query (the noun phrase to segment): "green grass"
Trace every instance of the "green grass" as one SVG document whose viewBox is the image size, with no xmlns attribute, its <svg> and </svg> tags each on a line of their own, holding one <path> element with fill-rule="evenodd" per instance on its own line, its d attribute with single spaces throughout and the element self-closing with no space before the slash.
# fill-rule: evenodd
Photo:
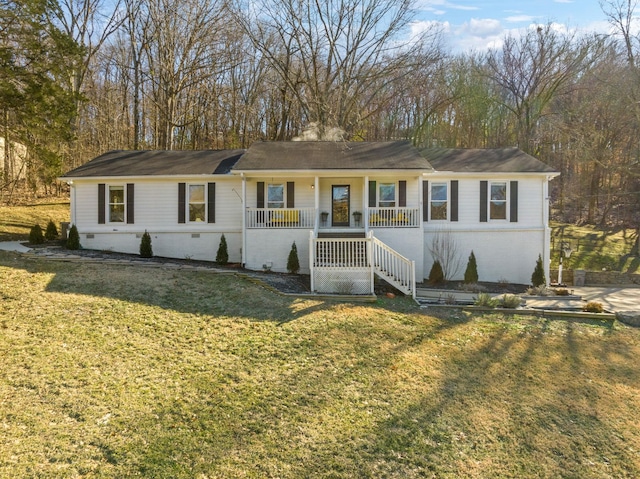
<svg viewBox="0 0 640 479">
<path fill-rule="evenodd" d="M 0 206 L 0 241 L 27 241 L 29 237 L 29 233 L 32 227 L 38 223 L 45 232 L 49 220 L 53 220 L 59 232 L 60 228 L 60 222 L 68 222 L 70 217 L 70 208 L 68 200 L 62 200 L 51 203 L 46 203 L 12 207 Z"/>
<path fill-rule="evenodd" d="M 599 271 L 603 269 L 631 273 L 640 273 L 640 257 L 631 255 L 632 250 L 637 238 L 637 231 L 628 229 L 606 230 L 590 226 L 579 226 L 567 224 L 553 223 L 552 228 L 552 245 L 555 245 L 552 252 L 552 267 L 557 269 L 559 258 L 560 244 L 564 240 L 573 250 L 569 258 L 564 260 L 564 266 L 573 269 L 582 269 L 594 271 Z"/>
<path fill-rule="evenodd" d="M 183 478 L 261 478 L 564 477 L 587 478 L 640 476 L 640 368 L 640 331 L 623 325 L 546 320 L 502 315 L 473 316 L 463 313 L 428 316 L 406 299 L 382 300 L 372 305 L 343 304 L 279 296 L 258 285 L 230 275 L 31 260 L 0 251 L 0 477 Z"/>
</svg>

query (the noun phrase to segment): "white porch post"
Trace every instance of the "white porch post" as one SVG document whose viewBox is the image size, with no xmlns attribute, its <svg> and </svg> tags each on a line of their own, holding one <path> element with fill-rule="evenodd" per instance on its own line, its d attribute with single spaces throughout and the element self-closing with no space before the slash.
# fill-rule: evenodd
<svg viewBox="0 0 640 479">
<path fill-rule="evenodd" d="M 247 240 L 246 236 L 247 232 L 246 224 L 247 220 L 246 195 L 246 178 L 243 172 L 241 175 L 242 179 L 242 244 L 241 259 L 241 263 L 243 267 L 246 265 L 246 250 Z"/>
<path fill-rule="evenodd" d="M 368 211 L 369 205 L 369 179 L 368 175 L 364 177 L 363 205 L 364 219 L 365 235 L 368 235 L 369 231 L 369 209 Z"/>
<path fill-rule="evenodd" d="M 319 177 L 315 175 L 314 182 L 314 187 L 315 193 L 314 191 L 315 214 L 314 228 L 314 232 L 316 236 L 319 228 L 320 218 L 320 210 L 319 206 L 320 196 L 320 192 Z"/>
</svg>

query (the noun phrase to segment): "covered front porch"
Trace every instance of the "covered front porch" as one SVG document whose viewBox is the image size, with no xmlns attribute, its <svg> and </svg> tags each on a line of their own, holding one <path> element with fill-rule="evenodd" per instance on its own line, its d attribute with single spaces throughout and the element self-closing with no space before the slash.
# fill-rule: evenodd
<svg viewBox="0 0 640 479">
<path fill-rule="evenodd" d="M 246 179 L 244 183 L 245 229 L 301 229 L 312 230 L 316 233 L 349 233 L 360 232 L 366 235 L 371 228 L 419 228 L 422 224 L 420 204 L 420 178 L 402 179 L 379 177 L 317 177 L 310 178 L 288 178 L 284 179 L 264 178 Z M 251 192 L 254 187 L 256 192 L 254 197 Z"/>
<path fill-rule="evenodd" d="M 309 232 L 318 240 L 338 243 L 345 239 L 370 238 L 371 232 L 393 249 L 416 263 L 418 276 L 422 274 L 422 237 L 421 176 L 395 176 L 381 174 L 358 177 L 345 175 L 269 177 L 261 176 L 243 178 L 244 220 L 243 262 L 249 269 L 266 269 L 277 272 L 286 272 L 286 261 L 292 245 L 295 241 L 302 273 L 307 274 L 312 273 L 316 248 L 309 244 Z"/>
</svg>

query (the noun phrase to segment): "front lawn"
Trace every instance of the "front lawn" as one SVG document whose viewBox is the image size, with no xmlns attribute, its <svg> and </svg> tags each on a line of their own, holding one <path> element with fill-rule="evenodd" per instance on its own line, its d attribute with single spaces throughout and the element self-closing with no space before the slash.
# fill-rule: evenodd
<svg viewBox="0 0 640 479">
<path fill-rule="evenodd" d="M 183 478 L 263 478 L 562 477 L 591 478 L 640 476 L 640 367 L 640 330 L 620 325 L 501 316 L 471 316 L 461 312 L 435 317 L 422 312 L 407 299 L 381 300 L 374 305 L 344 304 L 281 296 L 233 275 L 153 269 L 133 266 L 68 263 L 25 259 L 13 253 L 0 252 L 0 477 Z"/>
</svg>

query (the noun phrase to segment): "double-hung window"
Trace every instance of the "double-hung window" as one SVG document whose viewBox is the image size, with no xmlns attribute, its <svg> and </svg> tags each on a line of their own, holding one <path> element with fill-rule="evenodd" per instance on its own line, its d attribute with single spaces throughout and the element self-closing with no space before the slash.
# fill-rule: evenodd
<svg viewBox="0 0 640 479">
<path fill-rule="evenodd" d="M 380 183 L 378 191 L 378 207 L 396 207 L 396 183 Z"/>
<path fill-rule="evenodd" d="M 188 192 L 188 202 L 189 222 L 204 222 L 206 218 L 205 185 L 203 184 L 190 184 Z"/>
<path fill-rule="evenodd" d="M 492 220 L 507 220 L 507 182 L 490 182 L 490 191 L 489 208 L 490 214 L 489 218 Z"/>
<path fill-rule="evenodd" d="M 267 188 L 267 208 L 285 208 L 284 184 L 269 184 Z"/>
<path fill-rule="evenodd" d="M 124 185 L 109 185 L 109 222 L 116 223 L 121 223 L 125 221 L 125 192 Z"/>
<path fill-rule="evenodd" d="M 431 220 L 447 220 L 448 198 L 447 183 L 432 183 L 431 186 L 430 211 Z"/>
</svg>

